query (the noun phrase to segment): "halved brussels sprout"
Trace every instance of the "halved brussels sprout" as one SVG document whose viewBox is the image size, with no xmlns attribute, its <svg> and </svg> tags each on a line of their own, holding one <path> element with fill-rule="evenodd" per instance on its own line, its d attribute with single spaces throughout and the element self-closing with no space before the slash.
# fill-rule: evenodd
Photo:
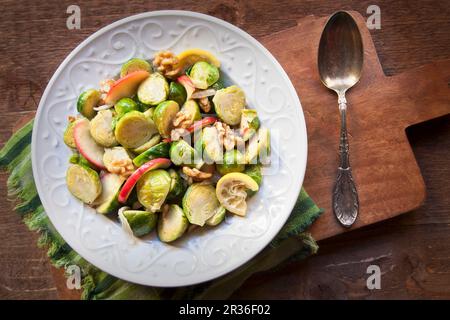
<svg viewBox="0 0 450 320">
<path fill-rule="evenodd" d="M 170 149 L 171 148 L 170 143 L 166 142 L 162 142 L 157 144 L 145 151 L 140 154 L 140 155 L 133 159 L 133 163 L 138 167 L 151 160 L 157 158 L 168 158 Z"/>
<path fill-rule="evenodd" d="M 220 206 L 214 215 L 206 221 L 206 225 L 211 226 L 215 226 L 219 225 L 222 221 L 224 221 L 226 214 L 226 209 L 222 206 Z"/>
<path fill-rule="evenodd" d="M 152 122 L 154 123 L 153 118 L 153 116 L 155 108 L 150 108 L 148 109 L 143 112 L 146 118 Z"/>
<path fill-rule="evenodd" d="M 145 60 L 137 58 L 132 58 L 123 64 L 121 68 L 120 76 L 121 78 L 132 72 L 140 70 L 151 72 L 151 65 Z"/>
<path fill-rule="evenodd" d="M 153 73 L 145 80 L 141 83 L 138 89 L 137 94 L 139 101 L 146 104 L 152 105 L 156 105 L 166 100 L 168 96 L 169 90 L 169 86 L 166 79 L 161 74 L 157 73 Z"/>
<path fill-rule="evenodd" d="M 154 111 L 153 115 L 153 119 L 155 123 L 158 130 L 162 137 L 166 138 L 170 137 L 170 134 L 173 128 L 173 121 L 176 115 L 179 111 L 179 105 L 174 101 L 169 100 L 163 102 L 158 105 Z"/>
<path fill-rule="evenodd" d="M 119 175 L 112 173 L 104 173 L 101 178 L 102 188 L 102 192 L 99 197 L 95 200 L 95 204 L 98 204 L 96 211 L 101 214 L 106 214 L 111 212 L 115 210 L 119 207 L 118 196 L 120 189 L 122 185 L 125 180 L 125 178 Z"/>
<path fill-rule="evenodd" d="M 200 109 L 199 106 L 195 100 L 187 100 L 183 106 L 182 107 L 180 111 L 184 113 L 187 117 L 193 124 L 193 122 L 201 119 Z"/>
<path fill-rule="evenodd" d="M 214 104 L 216 113 L 222 121 L 230 125 L 237 125 L 240 123 L 242 110 L 245 108 L 246 102 L 245 95 L 242 89 L 234 85 L 224 89 L 218 90 L 212 100 Z"/>
<path fill-rule="evenodd" d="M 183 85 L 177 82 L 171 82 L 169 88 L 169 94 L 168 99 L 174 101 L 178 103 L 178 105 L 183 105 L 186 101 L 187 97 L 187 93 L 186 90 Z"/>
<path fill-rule="evenodd" d="M 245 167 L 245 158 L 243 154 L 237 150 L 229 150 L 224 154 L 223 163 L 221 164 L 216 164 L 216 168 L 218 172 L 222 175 L 233 172 L 240 172 L 244 171 Z"/>
<path fill-rule="evenodd" d="M 202 184 L 198 183 L 193 183 L 187 190 L 183 198 L 182 205 L 183 203 L 183 210 L 190 223 L 196 225 L 203 226 L 206 222 L 209 219 L 216 214 L 218 210 L 220 210 L 221 206 L 216 196 L 215 188 L 211 185 Z"/>
<path fill-rule="evenodd" d="M 259 165 L 251 165 L 247 166 L 244 172 L 244 173 L 252 178 L 258 185 L 259 186 L 261 186 L 262 181 L 262 177 L 261 166 Z M 256 192 L 249 189 L 247 189 L 247 194 L 249 197 L 254 195 Z"/>
<path fill-rule="evenodd" d="M 187 219 L 182 209 L 178 205 L 172 204 L 167 211 L 163 211 L 160 217 L 158 224 L 158 236 L 161 241 L 166 242 L 171 242 L 181 237 L 186 230 L 189 224 Z"/>
<path fill-rule="evenodd" d="M 206 89 L 210 86 L 217 82 L 220 76 L 219 69 L 215 66 L 203 61 L 199 61 L 194 64 L 190 70 L 189 75 L 195 87 L 199 89 Z"/>
<path fill-rule="evenodd" d="M 155 134 L 150 140 L 137 148 L 133 149 L 132 151 L 136 154 L 140 154 L 147 150 L 156 145 L 161 141 L 161 137 L 159 134 Z"/>
<path fill-rule="evenodd" d="M 115 129 L 115 135 L 117 140 L 120 144 L 126 148 L 136 148 L 140 146 L 149 140 L 151 136 L 157 133 L 156 129 L 141 112 L 137 111 L 132 111 L 123 115 L 117 122 Z"/>
<path fill-rule="evenodd" d="M 137 185 L 137 194 L 139 202 L 146 208 L 152 212 L 156 212 L 159 211 L 165 200 L 170 190 L 171 182 L 171 178 L 167 171 L 161 169 L 157 169 L 148 172 L 138 180 Z"/>
<path fill-rule="evenodd" d="M 133 99 L 129 98 L 122 98 L 115 104 L 114 108 L 117 114 L 120 116 L 128 112 L 133 111 L 140 111 L 137 104 Z"/>
<path fill-rule="evenodd" d="M 73 153 L 69 159 L 69 163 L 74 164 L 79 164 L 79 165 L 87 167 L 94 170 L 97 170 L 95 166 L 92 164 L 85 158 L 80 153 L 76 152 L 77 153 Z"/>
<path fill-rule="evenodd" d="M 74 129 L 75 123 L 77 121 L 69 121 L 67 126 L 64 132 L 63 138 L 64 142 L 68 147 L 76 149 L 76 146 L 73 133 L 74 133 Z"/>
<path fill-rule="evenodd" d="M 113 118 L 113 113 L 109 110 L 103 110 L 99 111 L 95 117 L 91 120 L 90 125 L 90 133 L 92 137 L 96 142 L 102 146 L 107 147 L 112 147 L 118 144 L 112 128 Z"/>
<path fill-rule="evenodd" d="M 69 166 L 66 175 L 66 183 L 69 191 L 77 198 L 83 202 L 87 204 L 92 204 L 95 200 L 102 192 L 102 185 L 98 173 L 92 169 L 88 167 L 76 164 L 74 164 Z"/>
<path fill-rule="evenodd" d="M 205 156 L 205 160 L 207 163 L 218 162 L 220 163 L 222 161 L 223 153 L 223 149 L 219 139 L 218 130 L 214 127 L 205 127 L 202 132 L 202 142 L 203 152 Z"/>
<path fill-rule="evenodd" d="M 101 98 L 101 95 L 99 91 L 94 89 L 90 89 L 81 93 L 77 101 L 77 109 L 82 115 L 88 119 L 92 119 L 95 116 L 96 112 L 94 109 L 97 105 Z"/>
<path fill-rule="evenodd" d="M 173 163 L 178 166 L 185 165 L 198 168 L 202 166 L 203 162 L 198 155 L 195 149 L 190 146 L 187 142 L 183 140 L 179 140 L 172 143 L 170 149 L 170 158 Z"/>
<path fill-rule="evenodd" d="M 210 88 L 215 90 L 217 91 L 221 89 L 225 88 L 225 84 L 223 79 L 221 78 L 219 78 L 217 82 L 210 86 Z"/>
<path fill-rule="evenodd" d="M 158 219 L 158 215 L 152 212 L 140 210 L 126 210 L 122 212 L 125 219 L 126 219 L 135 237 L 139 237 L 143 236 L 151 232 L 155 228 Z"/>
<path fill-rule="evenodd" d="M 270 131 L 266 128 L 263 127 L 258 130 L 257 134 L 253 136 L 250 140 L 248 145 L 246 149 L 245 159 L 247 164 L 258 164 L 256 163 L 266 164 L 268 163 L 271 149 L 270 146 Z"/>
<path fill-rule="evenodd" d="M 183 181 L 179 174 L 178 174 L 176 170 L 172 169 L 169 169 L 168 172 L 171 178 L 171 185 L 169 193 L 167 197 L 169 200 L 178 198 L 179 197 L 183 194 L 185 190 L 185 186 Z"/>
<path fill-rule="evenodd" d="M 243 138 L 244 142 L 248 140 L 256 133 L 260 126 L 260 123 L 256 110 L 250 109 L 243 109 L 242 112 L 240 127 L 240 133 Z"/>
</svg>

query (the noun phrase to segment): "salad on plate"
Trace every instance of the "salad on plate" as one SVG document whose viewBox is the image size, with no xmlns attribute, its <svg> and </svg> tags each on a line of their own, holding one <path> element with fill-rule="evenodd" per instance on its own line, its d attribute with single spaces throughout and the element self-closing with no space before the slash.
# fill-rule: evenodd
<svg viewBox="0 0 450 320">
<path fill-rule="evenodd" d="M 116 215 L 120 221 L 124 230 L 135 237 L 142 237 L 156 229 L 159 239 L 164 242 L 171 242 L 181 237 L 190 226 L 214 227 L 220 224 L 228 213 L 244 217 L 247 212 L 247 198 L 257 193 L 262 182 L 262 167 L 270 163 L 270 134 L 268 129 L 262 126 L 256 110 L 248 108 L 244 91 L 236 85 L 225 85 L 220 68 L 221 62 L 207 50 L 191 49 L 176 55 L 169 51 L 158 52 L 151 60 L 134 58 L 123 64 L 117 78 L 102 81 L 98 89 L 90 89 L 81 93 L 77 102 L 78 115 L 70 116 L 63 138 L 67 146 L 73 150 L 66 176 L 67 187 L 72 195 L 101 214 Z"/>
</svg>

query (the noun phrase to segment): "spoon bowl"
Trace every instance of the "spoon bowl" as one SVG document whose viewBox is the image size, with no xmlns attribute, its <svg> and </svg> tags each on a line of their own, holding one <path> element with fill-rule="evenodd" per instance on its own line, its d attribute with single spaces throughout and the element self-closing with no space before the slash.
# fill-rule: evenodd
<svg viewBox="0 0 450 320">
<path fill-rule="evenodd" d="M 360 80 L 363 63 L 363 45 L 361 35 L 354 19 L 346 11 L 339 11 L 331 16 L 327 22 L 322 34 L 319 45 L 318 56 L 318 63 L 319 73 L 322 83 L 328 88 L 337 92 L 347 90 L 356 84 Z"/>
</svg>

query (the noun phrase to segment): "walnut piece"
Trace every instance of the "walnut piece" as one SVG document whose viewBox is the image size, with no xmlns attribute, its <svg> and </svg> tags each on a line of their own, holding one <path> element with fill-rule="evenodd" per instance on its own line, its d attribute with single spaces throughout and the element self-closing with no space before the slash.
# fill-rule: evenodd
<svg viewBox="0 0 450 320">
<path fill-rule="evenodd" d="M 181 128 L 186 129 L 193 124 L 193 120 L 189 117 L 182 111 L 179 111 L 175 116 L 174 120 L 173 121 L 174 128 Z"/>
<path fill-rule="evenodd" d="M 211 104 L 208 98 L 209 97 L 204 97 L 199 99 L 199 105 L 201 109 L 205 112 L 210 112 L 211 108 Z"/>
<path fill-rule="evenodd" d="M 153 62 L 154 67 L 155 66 L 156 70 L 166 77 L 172 78 L 176 77 L 180 73 L 180 69 L 178 66 L 179 61 L 175 54 L 170 51 L 159 51 L 155 56 Z"/>
<path fill-rule="evenodd" d="M 217 121 L 214 125 L 218 133 L 219 140 L 220 144 L 224 146 L 227 151 L 232 150 L 235 146 L 238 139 L 232 128 L 226 124 L 219 121 Z"/>
<path fill-rule="evenodd" d="M 184 166 L 182 169 L 183 173 L 190 177 L 195 181 L 202 181 L 208 179 L 212 177 L 212 173 L 204 172 L 201 171 L 195 168 L 192 168 Z"/>
<path fill-rule="evenodd" d="M 171 140 L 173 141 L 177 141 L 181 139 L 184 136 L 189 134 L 189 131 L 183 128 L 176 128 L 171 131 Z"/>
<path fill-rule="evenodd" d="M 123 147 L 116 147 L 110 148 L 105 149 L 105 153 L 103 157 L 103 161 L 108 171 L 112 173 L 118 174 L 125 177 L 129 176 L 134 172 L 135 168 L 131 159 L 126 151 Z"/>
</svg>

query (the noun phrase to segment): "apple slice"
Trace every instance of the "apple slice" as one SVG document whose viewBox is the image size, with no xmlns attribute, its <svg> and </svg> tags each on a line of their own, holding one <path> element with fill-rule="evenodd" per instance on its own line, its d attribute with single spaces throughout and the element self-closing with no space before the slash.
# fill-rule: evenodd
<svg viewBox="0 0 450 320">
<path fill-rule="evenodd" d="M 195 131 L 200 130 L 206 126 L 214 124 L 217 120 L 217 118 L 215 117 L 206 117 L 194 123 L 189 127 L 186 129 L 191 133 L 193 133 Z"/>
<path fill-rule="evenodd" d="M 130 73 L 114 82 L 107 94 L 105 100 L 105 104 L 109 105 L 113 105 L 120 99 L 126 97 L 131 97 L 136 94 L 139 84 L 144 80 L 150 75 L 148 71 L 143 70 L 139 70 Z"/>
<path fill-rule="evenodd" d="M 195 90 L 195 87 L 191 79 L 186 75 L 183 75 L 179 77 L 178 76 L 177 80 L 179 83 L 183 85 L 186 91 L 187 95 L 186 101 L 190 99 L 192 95 Z"/>
<path fill-rule="evenodd" d="M 118 201 L 123 204 L 126 202 L 131 192 L 139 179 L 147 172 L 151 170 L 162 168 L 166 168 L 171 165 L 171 161 L 166 158 L 157 158 L 147 162 L 138 168 L 126 181 L 119 192 Z"/>
<path fill-rule="evenodd" d="M 89 120 L 85 119 L 78 119 L 74 127 L 74 131 L 73 134 L 76 147 L 83 157 L 85 158 L 96 167 L 99 169 L 106 169 L 106 168 L 103 162 L 104 148 L 97 144 L 90 134 L 90 125 Z"/>
</svg>

